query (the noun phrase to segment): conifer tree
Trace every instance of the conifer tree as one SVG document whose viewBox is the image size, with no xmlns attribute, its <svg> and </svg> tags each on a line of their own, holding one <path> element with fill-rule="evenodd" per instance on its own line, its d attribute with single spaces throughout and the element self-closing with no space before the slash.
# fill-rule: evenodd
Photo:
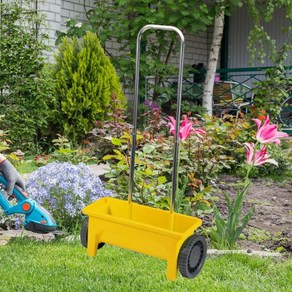
<svg viewBox="0 0 292 292">
<path fill-rule="evenodd" d="M 108 115 L 113 108 L 118 108 L 125 109 L 126 103 L 119 80 L 114 67 L 101 46 L 95 33 L 87 32 L 81 43 L 76 37 L 69 39 L 64 37 L 59 47 L 59 53 L 55 56 L 56 62 L 53 75 L 56 81 L 55 92 L 55 98 L 53 104 L 54 110 L 53 121 L 55 131 L 59 131 L 74 143 L 77 143 L 93 128 L 94 122 L 108 120 Z M 118 99 L 119 103 L 113 106 L 112 103 L 117 101 Z"/>
</svg>

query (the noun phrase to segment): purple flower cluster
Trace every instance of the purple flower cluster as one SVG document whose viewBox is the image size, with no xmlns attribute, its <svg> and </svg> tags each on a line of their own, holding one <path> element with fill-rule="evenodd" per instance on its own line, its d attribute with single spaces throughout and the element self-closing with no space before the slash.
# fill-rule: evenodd
<svg viewBox="0 0 292 292">
<path fill-rule="evenodd" d="M 112 196 L 112 192 L 104 188 L 100 179 L 92 173 L 89 167 L 83 163 L 76 165 L 66 162 L 65 163 L 53 162 L 41 167 L 31 174 L 26 184 L 29 196 L 51 212 L 56 217 L 60 216 L 60 218 L 69 217 L 73 218 L 80 215 L 81 211 L 85 206 L 102 197 L 108 196 Z"/>
<path fill-rule="evenodd" d="M 149 100 L 145 100 L 144 103 L 145 106 L 154 111 L 155 110 L 160 110 L 160 108 L 158 104 Z"/>
<path fill-rule="evenodd" d="M 19 217 L 16 217 L 14 223 L 14 229 L 16 230 L 20 230 L 22 228 L 22 224 L 23 220 Z"/>
</svg>

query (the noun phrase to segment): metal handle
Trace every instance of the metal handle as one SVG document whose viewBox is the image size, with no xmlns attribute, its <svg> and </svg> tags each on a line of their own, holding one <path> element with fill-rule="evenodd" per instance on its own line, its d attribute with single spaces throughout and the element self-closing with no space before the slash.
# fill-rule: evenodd
<svg viewBox="0 0 292 292">
<path fill-rule="evenodd" d="M 178 77 L 177 101 L 176 124 L 175 126 L 176 130 L 175 134 L 174 151 L 173 165 L 172 182 L 172 189 L 170 209 L 171 214 L 174 210 L 174 205 L 177 187 L 178 156 L 179 152 L 179 127 L 181 111 L 182 79 L 183 81 L 183 69 L 184 55 L 185 41 L 184 36 L 181 31 L 177 28 L 173 26 L 157 25 L 145 25 L 139 32 L 137 37 L 136 46 L 136 56 L 135 79 L 134 104 L 133 118 L 132 141 L 131 155 L 130 170 L 130 178 L 129 187 L 128 202 L 131 203 L 132 201 L 133 188 L 134 178 L 135 156 L 136 143 L 137 123 L 138 98 L 139 88 L 139 78 L 140 56 L 141 39 L 142 35 L 145 31 L 150 29 L 172 31 L 176 32 L 179 36 L 181 41 L 180 46 L 179 72 Z"/>
</svg>

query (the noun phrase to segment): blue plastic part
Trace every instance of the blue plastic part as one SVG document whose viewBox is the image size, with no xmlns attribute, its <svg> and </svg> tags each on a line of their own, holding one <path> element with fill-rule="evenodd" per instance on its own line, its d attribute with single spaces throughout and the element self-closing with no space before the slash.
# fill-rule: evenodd
<svg viewBox="0 0 292 292">
<path fill-rule="evenodd" d="M 13 189 L 13 194 L 17 200 L 17 204 L 11 205 L 4 194 L 3 189 L 0 189 L 0 205 L 3 209 L 6 215 L 19 214 L 25 214 L 24 227 L 25 229 L 33 232 L 40 233 L 46 233 L 51 232 L 56 230 L 57 225 L 55 221 L 49 212 L 38 204 L 35 200 L 29 198 L 16 187 Z M 7 181 L 4 177 L 0 175 L 0 183 L 4 186 L 4 190 L 7 185 Z"/>
</svg>

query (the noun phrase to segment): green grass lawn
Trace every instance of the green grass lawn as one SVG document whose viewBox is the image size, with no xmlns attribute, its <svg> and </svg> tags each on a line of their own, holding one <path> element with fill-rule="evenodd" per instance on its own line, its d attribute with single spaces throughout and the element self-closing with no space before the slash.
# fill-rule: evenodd
<svg viewBox="0 0 292 292">
<path fill-rule="evenodd" d="M 166 268 L 166 262 L 155 258 L 130 251 L 107 245 L 99 250 L 96 257 L 88 257 L 86 251 L 79 242 L 59 242 L 47 243 L 21 239 L 11 240 L 8 245 L 0 246 L 0 271 L 1 275 L 0 284 L 0 292 L 23 291 L 158 291 L 272 291 L 292 291 L 292 259 L 279 262 L 270 259 L 264 259 L 240 255 L 227 255 L 218 257 L 214 259 L 207 259 L 202 271 L 196 279 L 186 279 L 179 275 L 176 281 L 168 281 L 165 276 Z"/>
<path fill-rule="evenodd" d="M 25 174 L 30 173 L 38 169 L 39 168 L 32 159 L 30 160 L 28 160 L 21 163 L 17 164 L 14 165 L 17 170 L 20 174 Z"/>
</svg>

